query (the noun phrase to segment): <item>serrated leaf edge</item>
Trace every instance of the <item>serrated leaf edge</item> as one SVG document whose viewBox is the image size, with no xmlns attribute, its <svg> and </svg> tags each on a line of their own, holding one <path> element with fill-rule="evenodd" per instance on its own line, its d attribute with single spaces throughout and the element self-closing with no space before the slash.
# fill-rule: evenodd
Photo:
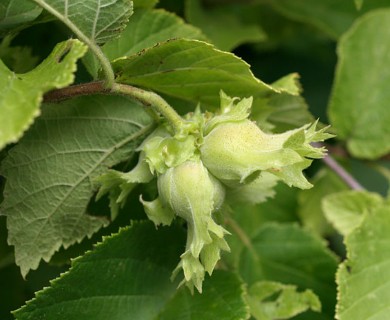
<svg viewBox="0 0 390 320">
<path fill-rule="evenodd" d="M 91 239 L 92 235 L 98 230 L 86 235 L 79 239 L 77 239 L 72 243 L 68 244 L 62 243 L 53 247 L 48 254 L 48 257 L 42 257 L 42 255 L 36 265 L 31 266 L 25 271 L 21 266 L 21 272 L 23 277 L 25 278 L 29 271 L 34 270 L 38 268 L 41 261 L 49 262 L 54 253 L 58 251 L 62 246 L 66 249 L 72 245 L 72 244 L 79 243 L 86 237 Z M 136 138 L 144 135 L 151 131 L 155 127 L 154 123 L 146 126 L 134 134 L 129 136 L 118 144 L 111 148 L 111 152 L 106 154 L 103 159 L 100 160 L 99 163 L 94 166 L 89 172 L 93 171 L 107 159 L 113 152 L 129 142 L 130 141 Z M 6 215 L 4 212 L 4 207 L 0 206 L 0 215 Z M 15 246 L 15 244 L 9 242 L 9 236 L 7 241 L 9 245 Z M 80 182 L 80 178 L 75 184 L 76 187 Z M 108 224 L 108 220 L 106 224 L 102 223 L 102 228 Z M 69 191 L 68 193 L 64 199 L 66 199 L 69 195 Z M 84 179 L 88 176 L 84 174 L 83 179 Z M 86 209 L 82 214 L 87 214 Z M 59 208 L 57 207 L 55 211 Z M 103 220 L 105 218 L 100 218 Z M 6 196 L 6 193 L 3 194 Z M 71 191 L 73 191 L 73 187 Z"/>
<path fill-rule="evenodd" d="M 56 283 L 62 279 L 68 274 L 79 264 L 79 260 L 83 259 L 83 258 L 95 253 L 94 250 L 105 244 L 104 243 L 108 240 L 114 238 L 119 235 L 123 232 L 127 231 L 133 228 L 137 225 L 142 225 L 151 224 L 151 222 L 146 220 L 136 221 L 138 220 L 131 220 L 129 225 L 124 227 L 120 227 L 118 232 L 103 236 L 101 240 L 94 244 L 93 249 L 88 250 L 82 255 L 75 258 L 71 258 L 71 264 L 70 268 L 66 271 L 62 273 L 56 278 L 49 281 L 50 286 L 44 286 L 40 291 L 35 292 L 34 297 L 26 301 L 24 305 L 17 309 L 12 311 L 12 315 L 20 311 L 21 311 L 36 299 L 48 289 L 52 288 Z"/>
</svg>

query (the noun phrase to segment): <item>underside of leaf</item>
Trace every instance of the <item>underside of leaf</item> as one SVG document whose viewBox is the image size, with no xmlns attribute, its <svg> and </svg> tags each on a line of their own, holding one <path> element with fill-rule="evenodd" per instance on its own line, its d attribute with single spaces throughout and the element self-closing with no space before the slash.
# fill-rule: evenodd
<svg viewBox="0 0 390 320">
<path fill-rule="evenodd" d="M 97 186 L 95 178 L 105 172 L 107 168 L 131 157 L 141 138 L 151 130 L 150 119 L 140 106 L 122 97 L 104 96 L 89 96 L 67 101 L 58 105 L 46 105 L 41 116 L 18 144 L 12 149 L 2 164 L 2 172 L 7 179 L 1 212 L 7 216 L 7 226 L 9 231 L 8 242 L 15 247 L 15 258 L 24 276 L 31 269 L 36 269 L 41 259 L 48 261 L 61 246 L 67 247 L 91 235 L 108 222 L 106 218 L 86 214 L 87 206 Z"/>
</svg>

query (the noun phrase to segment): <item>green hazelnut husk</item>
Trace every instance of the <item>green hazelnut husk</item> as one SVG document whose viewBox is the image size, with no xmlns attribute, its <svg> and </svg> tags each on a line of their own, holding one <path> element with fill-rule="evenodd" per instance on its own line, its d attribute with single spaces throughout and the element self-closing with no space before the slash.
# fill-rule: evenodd
<svg viewBox="0 0 390 320">
<path fill-rule="evenodd" d="M 292 149 L 282 147 L 279 140 L 274 138 L 278 136 L 269 135 L 261 131 L 257 125 L 246 118 L 245 120 L 221 123 L 214 127 L 204 139 L 202 146 L 200 148 L 202 161 L 211 173 L 226 184 L 230 186 L 235 186 L 239 183 L 246 183 L 255 179 L 261 171 L 266 170 L 280 171 L 285 166 L 293 164 L 302 160 L 300 155 Z"/>
<path fill-rule="evenodd" d="M 187 221 L 187 239 L 186 250 L 181 257 L 181 261 L 176 270 L 183 269 L 185 277 L 184 283 L 191 289 L 195 286 L 200 292 L 205 271 L 211 274 L 220 256 L 220 251 L 229 249 L 224 237 L 227 231 L 213 220 L 213 213 L 219 209 L 224 201 L 225 193 L 225 188 L 219 181 L 210 174 L 201 161 L 199 159 L 187 161 L 174 168 L 169 168 L 165 173 L 158 177 L 159 200 L 163 206 L 182 218 Z"/>
</svg>

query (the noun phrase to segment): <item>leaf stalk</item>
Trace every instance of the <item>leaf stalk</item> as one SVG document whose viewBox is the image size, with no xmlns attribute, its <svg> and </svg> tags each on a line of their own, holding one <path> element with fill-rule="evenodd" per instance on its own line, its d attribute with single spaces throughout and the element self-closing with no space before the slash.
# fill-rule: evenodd
<svg viewBox="0 0 390 320">
<path fill-rule="evenodd" d="M 132 86 L 116 83 L 115 82 L 110 92 L 123 94 L 139 101 L 147 106 L 151 106 L 154 110 L 162 115 L 166 119 L 167 119 L 176 134 L 180 134 L 183 130 L 186 125 L 185 120 L 159 95 L 153 92 L 143 90 Z"/>
</svg>

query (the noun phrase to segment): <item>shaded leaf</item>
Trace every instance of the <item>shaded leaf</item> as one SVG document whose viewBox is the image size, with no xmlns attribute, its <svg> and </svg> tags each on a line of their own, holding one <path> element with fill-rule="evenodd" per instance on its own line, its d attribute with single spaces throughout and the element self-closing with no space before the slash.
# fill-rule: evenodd
<svg viewBox="0 0 390 320">
<path fill-rule="evenodd" d="M 326 217 L 338 231 L 345 236 L 349 234 L 362 223 L 363 219 L 373 210 L 383 204 L 383 199 L 379 194 L 362 191 L 350 190 L 336 193 L 329 195 L 323 199 L 322 206 Z"/>
<path fill-rule="evenodd" d="M 31 293 L 24 280 L 21 276 L 19 271 L 16 265 L 12 264 L 5 268 L 0 268 L 0 285 L 2 289 L 0 292 L 0 298 L 1 302 L 0 307 L 0 318 L 3 320 L 10 320 L 14 319 L 11 314 L 11 310 L 13 310 L 19 307 L 24 304 L 26 299 L 28 299 Z"/>
<path fill-rule="evenodd" d="M 247 319 L 249 315 L 243 297 L 244 291 L 242 283 L 233 273 L 218 271 L 205 282 L 203 294 L 196 294 L 192 296 L 186 288 L 176 289 L 178 283 L 170 281 L 170 275 L 180 256 L 185 240 L 185 233 L 183 229 L 176 226 L 168 228 L 164 227 L 157 230 L 151 222 L 133 222 L 131 226 L 120 230 L 118 234 L 106 238 L 92 251 L 74 260 L 69 271 L 51 283 L 51 287 L 37 293 L 37 297 L 15 312 L 16 320 L 41 318 L 65 320 L 100 319 L 135 319 L 144 320 L 171 319 L 186 320 L 189 314 L 193 320 L 217 319 L 226 320 Z"/>
<path fill-rule="evenodd" d="M 356 8 L 360 10 L 363 4 L 363 0 L 355 0 L 355 2 Z"/>
<path fill-rule="evenodd" d="M 267 281 L 255 282 L 249 289 L 247 301 L 250 306 L 252 316 L 257 320 L 271 320 L 288 319 L 309 309 L 319 312 L 321 309 L 321 304 L 317 296 L 310 290 L 306 290 L 302 292 L 298 292 L 296 286 L 290 285 L 285 285 L 280 283 Z"/>
<path fill-rule="evenodd" d="M 263 171 L 255 180 L 243 185 L 228 190 L 227 200 L 229 203 L 233 203 L 258 204 L 266 201 L 270 198 L 274 197 L 275 193 L 274 189 L 279 179 L 275 176 L 269 173 L 270 172 Z"/>
<path fill-rule="evenodd" d="M 319 1 L 301 0 L 290 1 L 288 0 L 271 1 L 273 7 L 282 14 L 292 19 L 312 24 L 336 40 L 351 25 L 357 14 L 355 7 L 352 1 L 326 0 Z"/>
<path fill-rule="evenodd" d="M 244 290 L 243 285 L 236 275 L 225 271 L 215 271 L 211 277 L 205 281 L 202 294 L 196 293 L 192 296 L 188 290 L 184 288 L 178 291 L 173 298 L 166 306 L 163 311 L 155 320 L 169 320 L 173 319 L 182 320 L 188 319 L 189 315 L 192 320 L 212 320 L 216 319 L 223 320 L 244 320 L 249 318 L 249 311 L 244 299 Z"/>
<path fill-rule="evenodd" d="M 249 242 L 251 237 L 253 237 L 261 226 L 266 223 L 272 221 L 284 223 L 293 222 L 298 222 L 299 220 L 296 214 L 297 206 L 297 196 L 298 190 L 290 187 L 280 182 L 275 188 L 275 196 L 267 201 L 254 206 L 248 203 L 232 206 L 231 218 L 228 221 L 227 226 L 228 230 L 234 235 L 226 238 L 231 249 L 231 252 L 223 256 L 223 261 L 236 269 L 239 265 L 241 252 L 245 247 L 245 243 L 237 235 L 237 229 L 235 224 L 244 231 L 244 235 L 248 238 Z M 236 219 L 239 223 L 237 225 Z"/>
<path fill-rule="evenodd" d="M 186 23 L 180 18 L 171 13 L 161 10 L 143 10 L 139 9 L 134 14 L 126 27 L 121 34 L 121 37 L 112 40 L 106 43 L 101 49 L 110 60 L 135 54 L 143 49 L 151 47 L 161 42 L 174 38 L 178 38 L 197 39 L 201 40 L 206 39 L 200 30 Z M 95 57 L 90 53 L 84 60 L 90 73 L 96 77 L 99 65 Z"/>
<path fill-rule="evenodd" d="M 252 23 L 253 24 L 246 23 L 244 14 L 240 10 L 244 6 L 249 6 L 246 4 L 239 6 L 228 6 L 227 4 L 214 8 L 203 8 L 199 0 L 186 0 L 186 17 L 190 23 L 200 28 L 211 40 L 214 45 L 221 50 L 230 51 L 242 44 L 249 42 L 256 42 L 264 40 L 266 36 L 264 32 L 259 25 Z M 227 33 L 227 26 L 229 27 L 229 31 Z"/>
<path fill-rule="evenodd" d="M 338 51 L 339 58 L 332 95 L 329 106 L 330 121 L 336 130 L 339 138 L 347 141 L 348 150 L 355 156 L 359 157 L 373 159 L 384 155 L 390 151 L 390 130 L 388 124 L 390 120 L 390 110 L 388 106 L 390 95 L 387 84 L 390 80 L 390 71 L 382 66 L 390 64 L 390 44 L 389 40 L 390 36 L 390 10 L 379 10 L 368 14 L 359 19 L 349 31 L 339 42 Z"/>
<path fill-rule="evenodd" d="M 279 95 L 275 95 L 269 100 L 268 105 L 270 108 L 270 113 L 267 119 L 271 124 L 275 126 L 272 132 L 279 133 L 286 131 L 294 129 L 302 126 L 307 123 L 314 122 L 314 118 L 308 109 L 308 107 L 303 97 L 299 96 L 295 96 L 283 93 Z"/>
<path fill-rule="evenodd" d="M 335 230 L 333 230 L 326 219 L 323 211 L 321 207 L 321 202 L 327 195 L 339 192 L 347 189 L 347 187 L 343 181 L 334 173 L 328 170 L 322 170 L 310 181 L 314 184 L 312 189 L 299 191 L 298 200 L 299 204 L 298 213 L 303 225 L 309 230 L 320 235 L 326 235 Z"/>
<path fill-rule="evenodd" d="M 171 282 L 169 278 L 173 269 L 179 258 L 184 240 L 184 232 L 178 228 L 160 228 L 157 232 L 152 223 L 133 223 L 130 227 L 122 229 L 118 234 L 106 238 L 92 251 L 73 261 L 71 269 L 59 278 L 53 281 L 50 287 L 36 294 L 36 298 L 20 309 L 15 312 L 16 319 L 37 319 L 42 318 L 64 320 L 79 319 L 105 319 L 154 319 L 175 292 L 177 284 Z"/>
<path fill-rule="evenodd" d="M 0 35 L 5 32 L 22 24 L 30 22 L 34 20 L 41 14 L 42 10 L 43 9 L 30 1 L 26 0 L 3 0 L 0 4 Z"/>
<path fill-rule="evenodd" d="M 273 0 L 270 5 L 280 13 L 290 19 L 312 25 L 322 31 L 330 37 L 334 39 L 340 38 L 350 27 L 358 17 L 374 9 L 389 7 L 389 4 L 388 0 L 375 0 L 367 1 L 363 7 L 357 8 L 356 4 L 359 2 L 363 3 L 363 0 L 355 0 L 355 3 L 351 1 L 325 0 L 320 1 L 300 0 L 293 1 L 283 0 Z"/>
<path fill-rule="evenodd" d="M 267 127 L 276 133 L 280 133 L 297 128 L 314 121 L 315 120 L 311 113 L 309 112 L 308 107 L 304 99 L 300 94 L 302 90 L 298 74 L 293 73 L 283 77 L 272 84 L 272 87 L 281 91 L 283 93 L 272 95 L 267 101 L 265 107 L 256 109 L 252 113 L 251 117 L 257 121 L 261 125 L 259 126 Z"/>
<path fill-rule="evenodd" d="M 85 237 L 90 236 L 108 221 L 100 217 L 96 217 L 85 214 L 89 200 L 96 188 L 95 178 L 105 172 L 107 167 L 128 159 L 132 154 L 142 136 L 151 130 L 150 119 L 140 106 L 122 97 L 98 96 L 91 96 L 71 100 L 58 105 L 53 104 L 45 106 L 43 114 L 20 142 L 9 153 L 2 165 L 2 171 L 7 180 L 4 193 L 5 197 L 2 207 L 2 213 L 6 215 L 9 234 L 8 242 L 15 246 L 16 263 L 21 267 L 22 274 L 26 275 L 30 269 L 36 269 L 41 259 L 48 261 L 51 257 L 62 245 L 66 248 Z"/>
<path fill-rule="evenodd" d="M 160 0 L 132 0 L 134 8 L 153 8 L 159 1 Z"/>
<path fill-rule="evenodd" d="M 375 209 L 363 222 L 359 227 L 355 229 L 345 238 L 345 242 L 347 249 L 347 260 L 341 264 L 337 273 L 337 282 L 339 287 L 338 302 L 336 313 L 337 319 L 342 320 L 346 320 L 387 319 L 390 308 L 390 251 L 388 250 L 390 243 L 390 209 L 387 205 Z"/>
<path fill-rule="evenodd" d="M 39 61 L 39 58 L 32 53 L 32 48 L 28 47 L 20 46 L 12 46 L 11 43 L 12 37 L 6 36 L 0 44 L 0 58 L 9 69 L 16 73 L 25 73 L 29 71 L 35 67 Z"/>
<path fill-rule="evenodd" d="M 86 0 L 82 1 L 72 0 L 31 0 L 49 12 L 64 23 L 84 41 L 90 40 L 98 44 L 102 44 L 118 35 L 123 29 L 132 13 L 132 1 L 128 0 Z"/>
<path fill-rule="evenodd" d="M 73 74 L 76 70 L 76 62 L 86 51 L 86 46 L 77 40 L 68 40 L 57 45 L 53 50 L 49 57 L 33 70 L 24 74 L 16 74 L 10 70 L 0 60 L 0 72 L 2 76 L 0 80 L 0 150 L 8 143 L 17 141 L 40 113 L 40 106 L 42 99 L 44 93 L 52 89 L 65 87 L 74 81 L 74 76 Z"/>
<path fill-rule="evenodd" d="M 5 267 L 9 266 L 9 265 L 14 263 L 14 256 L 12 248 L 7 243 L 7 234 L 8 234 L 6 226 L 6 221 L 5 217 L 0 217 L 0 270 Z"/>
<path fill-rule="evenodd" d="M 329 317 L 333 317 L 336 294 L 336 290 L 334 282 L 334 276 L 337 266 L 337 260 L 333 254 L 326 248 L 325 244 L 309 233 L 294 225 L 288 225 L 266 224 L 258 228 L 256 233 L 249 238 L 250 242 L 246 246 L 242 252 L 240 257 L 239 272 L 243 279 L 250 285 L 256 282 L 265 280 L 297 285 L 301 289 L 310 289 L 320 298 L 323 308 L 323 312 Z"/>
</svg>

